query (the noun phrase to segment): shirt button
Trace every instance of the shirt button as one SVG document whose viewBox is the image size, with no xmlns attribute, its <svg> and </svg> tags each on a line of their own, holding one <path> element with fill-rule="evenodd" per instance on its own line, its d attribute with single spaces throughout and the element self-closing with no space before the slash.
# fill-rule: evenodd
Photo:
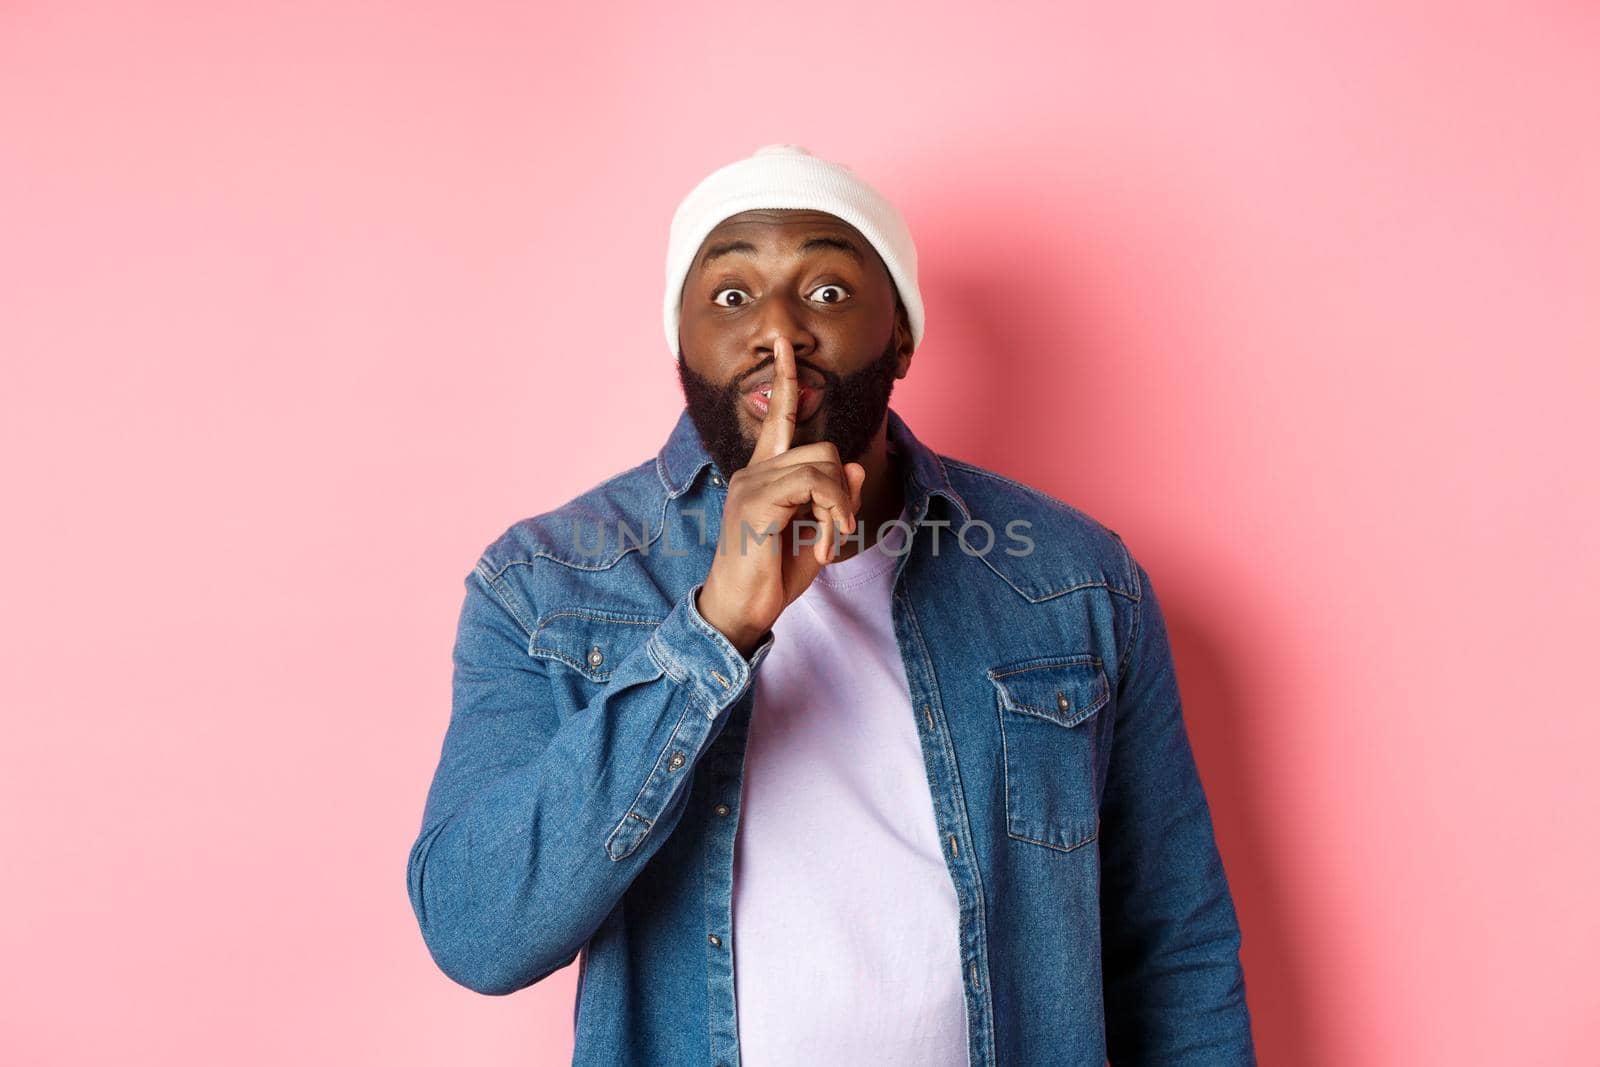
<svg viewBox="0 0 1600 1067">
<path fill-rule="evenodd" d="M 588 655 L 588 661 L 591 666 L 599 666 L 603 660 L 603 654 L 599 646 L 593 646 Z"/>
<path fill-rule="evenodd" d="M 710 479 L 711 483 L 715 486 L 723 486 L 723 480 L 719 475 L 713 474 Z"/>
<path fill-rule="evenodd" d="M 721 946 L 721 939 L 714 933 L 708 935 L 709 942 L 714 946 Z"/>
<path fill-rule="evenodd" d="M 1070 702 L 1063 692 L 1058 691 L 1057 696 L 1057 703 L 1060 710 L 1065 711 L 1070 710 Z"/>
<path fill-rule="evenodd" d="M 670 758 L 668 766 L 670 770 L 675 770 L 682 766 L 685 761 L 685 755 L 681 752 L 674 752 Z"/>
<path fill-rule="evenodd" d="M 714 809 L 715 813 L 719 816 L 725 816 L 729 815 L 731 810 L 729 806 L 724 803 L 718 803 Z"/>
</svg>

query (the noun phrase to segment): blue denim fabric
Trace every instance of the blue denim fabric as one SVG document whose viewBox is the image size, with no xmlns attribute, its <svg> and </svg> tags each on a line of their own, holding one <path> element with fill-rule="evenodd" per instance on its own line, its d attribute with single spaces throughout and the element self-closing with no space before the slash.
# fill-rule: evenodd
<svg viewBox="0 0 1600 1067">
<path fill-rule="evenodd" d="M 454 652 L 453 708 L 407 872 L 408 893 L 428 951 L 449 978 L 482 994 L 510 994 L 580 959 L 574 1062 L 581 1065 L 739 1065 L 732 922 L 733 859 L 755 676 L 774 641 L 770 632 L 748 660 L 696 611 L 695 597 L 712 563 L 727 486 L 684 412 L 659 454 L 553 510 L 516 523 L 487 548 L 469 575 Z M 1112 529 L 1033 488 L 925 448 L 891 408 L 888 421 L 915 533 L 896 568 L 892 610 L 926 765 L 928 792 L 904 803 L 932 805 L 959 906 L 959 941 L 973 1066 L 1255 1063 L 1239 950 L 1241 934 L 1185 726 L 1163 616 L 1149 576 Z"/>
</svg>

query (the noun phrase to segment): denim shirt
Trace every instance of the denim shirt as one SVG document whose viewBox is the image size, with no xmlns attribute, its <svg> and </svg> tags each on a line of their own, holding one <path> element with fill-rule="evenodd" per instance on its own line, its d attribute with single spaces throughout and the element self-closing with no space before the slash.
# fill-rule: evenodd
<svg viewBox="0 0 1600 1067">
<path fill-rule="evenodd" d="M 408 895 L 431 957 L 453 981 L 483 994 L 511 994 L 579 960 L 574 1065 L 739 1065 L 734 973 L 733 862 L 755 677 L 775 638 L 770 630 L 748 659 L 700 615 L 694 602 L 714 560 L 727 484 L 684 411 L 659 454 L 548 512 L 517 522 L 486 548 L 468 576 L 453 655 L 453 707 L 407 871 Z M 903 801 L 931 805 L 959 906 L 959 948 L 971 1065 L 1254 1064 L 1255 1057 L 1239 952 L 1240 928 L 1187 734 L 1163 616 L 1149 576 L 1114 531 L 1078 510 L 1015 480 L 931 451 L 891 407 L 887 421 L 912 533 L 895 569 L 891 607 L 926 769 L 927 793 Z"/>
</svg>

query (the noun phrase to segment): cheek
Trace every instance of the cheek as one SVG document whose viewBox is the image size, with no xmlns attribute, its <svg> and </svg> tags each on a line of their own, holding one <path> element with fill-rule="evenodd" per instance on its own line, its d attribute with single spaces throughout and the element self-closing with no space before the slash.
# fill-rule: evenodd
<svg viewBox="0 0 1600 1067">
<path fill-rule="evenodd" d="M 846 315 L 818 316 L 812 327 L 818 334 L 848 345 L 853 349 L 877 351 L 881 346 L 882 338 L 893 330 L 895 321 L 893 304 L 877 300 L 870 300 Z"/>
<path fill-rule="evenodd" d="M 690 369 L 722 387 L 727 387 L 746 361 L 742 349 L 726 337 L 719 334 L 692 334 L 684 331 L 680 336 L 685 362 Z"/>
</svg>

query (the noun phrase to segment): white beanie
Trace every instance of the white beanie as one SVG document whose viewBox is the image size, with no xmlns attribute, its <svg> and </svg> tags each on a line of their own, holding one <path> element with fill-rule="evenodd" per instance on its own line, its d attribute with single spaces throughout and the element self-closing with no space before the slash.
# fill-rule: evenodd
<svg viewBox="0 0 1600 1067">
<path fill-rule="evenodd" d="M 679 307 L 685 279 L 703 239 L 722 221 L 744 211 L 760 209 L 814 209 L 834 215 L 854 227 L 878 252 L 891 277 L 906 311 L 915 347 L 920 346 L 923 333 L 923 306 L 917 282 L 917 253 L 908 227 L 896 207 L 844 165 L 823 160 L 797 144 L 771 144 L 756 150 L 751 156 L 721 167 L 703 179 L 679 204 L 672 219 L 667 251 L 664 327 L 675 360 L 679 349 Z"/>
</svg>

